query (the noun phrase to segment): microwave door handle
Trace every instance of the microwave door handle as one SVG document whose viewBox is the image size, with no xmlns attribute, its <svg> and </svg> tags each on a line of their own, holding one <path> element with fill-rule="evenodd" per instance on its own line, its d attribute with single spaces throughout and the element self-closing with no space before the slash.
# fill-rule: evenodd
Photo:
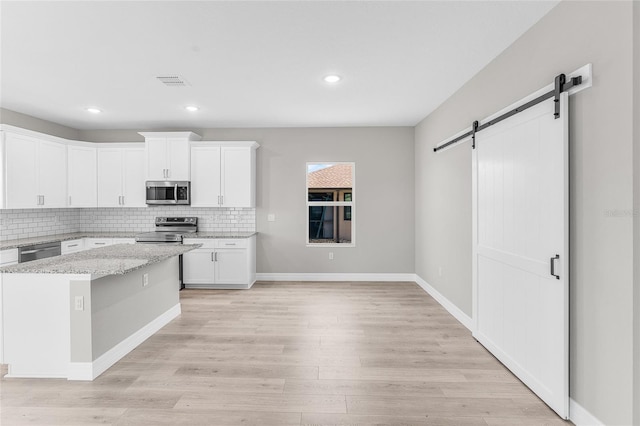
<svg viewBox="0 0 640 426">
<path fill-rule="evenodd" d="M 176 205 L 178 202 L 178 184 L 175 184 L 174 187 L 174 198 Z"/>
</svg>

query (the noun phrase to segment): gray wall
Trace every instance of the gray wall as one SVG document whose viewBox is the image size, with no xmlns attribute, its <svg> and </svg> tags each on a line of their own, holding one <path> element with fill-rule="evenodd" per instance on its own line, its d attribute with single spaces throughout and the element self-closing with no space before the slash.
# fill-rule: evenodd
<svg viewBox="0 0 640 426">
<path fill-rule="evenodd" d="M 178 257 L 173 257 L 164 261 L 128 273 L 124 275 L 110 275 L 90 282 L 91 288 L 91 344 L 93 361 L 176 305 L 180 303 L 178 291 L 179 286 L 178 265 Z M 143 287 L 143 274 L 148 274 L 148 285 Z"/>
<path fill-rule="evenodd" d="M 261 145 L 257 153 L 257 193 L 256 228 L 259 233 L 257 241 L 257 273 L 414 273 L 414 192 L 413 129 L 409 127 L 372 127 L 367 128 L 280 128 L 258 129 L 192 129 L 206 140 L 255 140 Z M 313 161 L 354 161 L 356 165 L 355 213 L 356 247 L 325 248 L 305 247 L 305 165 Z M 136 141 L 136 133 L 132 131 L 83 131 L 82 140 L 97 141 Z M 266 222 L 269 213 L 276 214 L 276 222 Z M 334 260 L 328 260 L 328 251 L 334 252 Z"/>
<path fill-rule="evenodd" d="M 0 123 L 7 124 L 59 137 L 75 140 L 79 139 L 79 132 L 78 130 L 48 121 L 39 119 L 34 117 L 16 112 L 8 109 L 0 108 Z"/>
<path fill-rule="evenodd" d="M 633 207 L 632 120 L 632 2 L 561 2 L 559 5 L 416 127 L 416 272 L 467 314 L 471 315 L 471 149 L 468 143 L 438 154 L 431 152 L 433 145 L 469 126 L 474 119 L 482 119 L 551 82 L 557 73 L 572 71 L 589 62 L 594 64 L 594 87 L 571 96 L 571 231 L 571 397 L 605 424 L 632 424 L 633 315 L 633 215 L 629 213 Z M 438 273 L 438 266 L 444 267 L 442 277 Z"/>
</svg>

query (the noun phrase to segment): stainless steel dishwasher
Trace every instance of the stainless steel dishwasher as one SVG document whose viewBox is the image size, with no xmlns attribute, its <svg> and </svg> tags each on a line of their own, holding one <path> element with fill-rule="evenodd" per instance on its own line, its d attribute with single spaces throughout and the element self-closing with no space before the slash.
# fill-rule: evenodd
<svg viewBox="0 0 640 426">
<path fill-rule="evenodd" d="M 18 263 L 20 263 L 61 255 L 61 242 L 54 242 L 50 243 L 37 244 L 29 246 L 25 246 L 18 249 Z"/>
</svg>

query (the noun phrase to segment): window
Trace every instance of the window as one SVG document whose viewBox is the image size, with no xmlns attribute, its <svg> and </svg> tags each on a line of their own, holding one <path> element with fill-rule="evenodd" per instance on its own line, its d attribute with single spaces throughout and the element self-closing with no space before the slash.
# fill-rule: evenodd
<svg viewBox="0 0 640 426">
<path fill-rule="evenodd" d="M 355 163 L 331 162 L 333 163 L 307 163 L 307 196 L 307 246 L 325 246 L 330 245 L 351 246 L 355 245 L 354 192 Z"/>
</svg>

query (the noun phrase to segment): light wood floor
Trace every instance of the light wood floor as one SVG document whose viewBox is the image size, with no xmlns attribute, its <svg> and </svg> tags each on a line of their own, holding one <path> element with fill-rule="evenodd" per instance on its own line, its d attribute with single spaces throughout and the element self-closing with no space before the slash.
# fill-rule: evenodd
<svg viewBox="0 0 640 426">
<path fill-rule="evenodd" d="M 183 314 L 93 382 L 31 379 L 0 379 L 0 423 L 4 426 L 28 424 L 47 425 L 79 425 L 102 424 L 131 425 L 342 425 L 566 425 L 543 403 L 524 386 L 471 337 L 470 333 L 414 283 L 258 283 L 249 291 L 186 290 L 181 292 Z"/>
</svg>

